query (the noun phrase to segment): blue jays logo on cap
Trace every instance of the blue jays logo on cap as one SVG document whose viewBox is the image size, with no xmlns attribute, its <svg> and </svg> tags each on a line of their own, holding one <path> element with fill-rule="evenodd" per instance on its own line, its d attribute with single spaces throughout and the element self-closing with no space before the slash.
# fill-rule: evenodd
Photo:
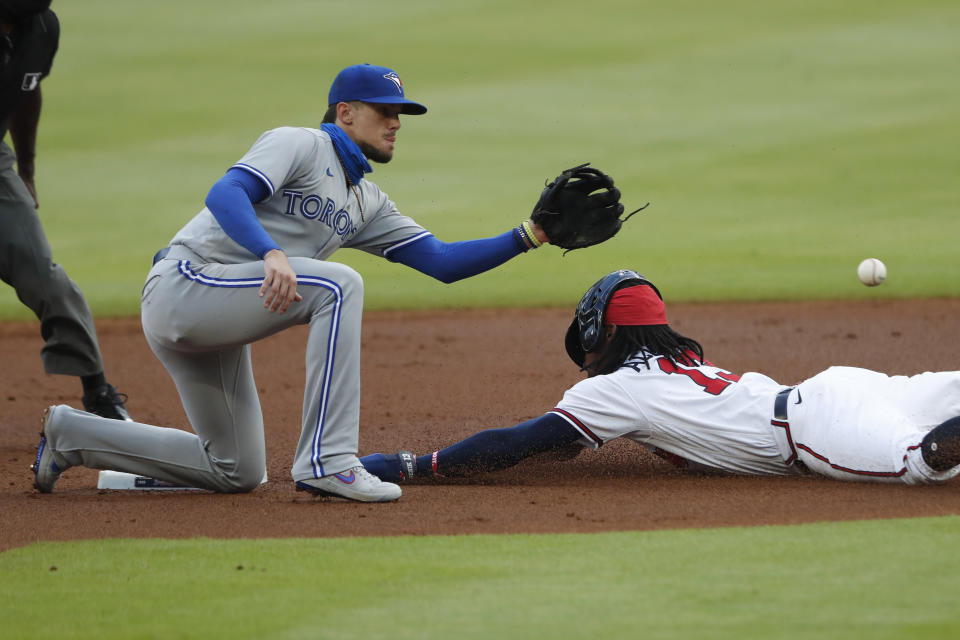
<svg viewBox="0 0 960 640">
<path fill-rule="evenodd" d="M 424 105 L 406 98 L 403 84 L 398 74 L 393 69 L 367 64 L 361 64 L 344 68 L 335 78 L 331 86 L 328 98 L 328 106 L 341 102 L 358 101 L 381 104 L 402 104 L 401 114 L 418 115 L 426 113 L 427 109 Z"/>
<path fill-rule="evenodd" d="M 399 92 L 403 95 L 403 87 L 402 82 L 399 77 L 396 73 L 391 71 L 383 76 L 395 83 Z"/>
</svg>

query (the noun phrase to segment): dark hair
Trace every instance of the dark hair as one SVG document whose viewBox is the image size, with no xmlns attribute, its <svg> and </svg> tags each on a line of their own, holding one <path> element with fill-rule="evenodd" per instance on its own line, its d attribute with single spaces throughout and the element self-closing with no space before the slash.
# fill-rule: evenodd
<svg viewBox="0 0 960 640">
<path fill-rule="evenodd" d="M 704 359 L 703 348 L 697 341 L 679 334 L 668 325 L 649 325 L 647 326 L 617 326 L 615 333 L 603 348 L 600 356 L 594 363 L 582 368 L 586 370 L 592 370 L 593 375 L 602 375 L 612 373 L 621 367 L 632 356 L 637 355 L 642 363 L 649 369 L 649 356 L 663 356 L 675 364 L 683 364 L 693 366 L 702 363 Z"/>
<path fill-rule="evenodd" d="M 337 109 L 337 103 L 333 103 L 335 104 L 330 105 L 324 115 L 322 121 L 323 124 L 329 123 L 333 123 L 336 121 Z"/>
</svg>

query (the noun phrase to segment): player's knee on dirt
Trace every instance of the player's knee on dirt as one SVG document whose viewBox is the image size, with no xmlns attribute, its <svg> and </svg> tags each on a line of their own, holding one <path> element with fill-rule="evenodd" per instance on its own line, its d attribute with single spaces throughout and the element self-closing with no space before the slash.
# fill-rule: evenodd
<svg viewBox="0 0 960 640">
<path fill-rule="evenodd" d="M 948 470 L 960 464 L 960 417 L 955 417 L 939 425 L 929 432 L 924 438 L 921 445 L 922 458 L 934 470 L 939 472 Z"/>
<path fill-rule="evenodd" d="M 226 493 L 244 493 L 252 491 L 260 485 L 265 473 L 265 466 L 260 462 L 242 461 L 228 469 L 220 469 L 222 470 L 220 491 Z"/>
</svg>

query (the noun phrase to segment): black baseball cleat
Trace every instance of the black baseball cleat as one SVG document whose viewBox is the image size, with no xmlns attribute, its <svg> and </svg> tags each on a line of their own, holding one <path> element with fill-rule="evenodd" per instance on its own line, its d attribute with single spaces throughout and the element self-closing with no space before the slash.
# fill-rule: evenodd
<svg viewBox="0 0 960 640">
<path fill-rule="evenodd" d="M 82 401 L 85 411 L 106 418 L 124 421 L 133 421 L 125 407 L 126 395 L 118 393 L 114 387 L 108 383 L 94 394 L 83 395 Z"/>
</svg>

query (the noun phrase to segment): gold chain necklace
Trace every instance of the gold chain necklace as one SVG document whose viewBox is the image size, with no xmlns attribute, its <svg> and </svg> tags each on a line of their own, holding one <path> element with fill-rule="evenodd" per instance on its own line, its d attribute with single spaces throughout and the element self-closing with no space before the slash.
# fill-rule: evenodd
<svg viewBox="0 0 960 640">
<path fill-rule="evenodd" d="M 353 185 L 348 176 L 347 183 L 353 192 L 356 198 L 358 203 L 358 207 L 360 211 L 361 221 L 365 222 L 364 214 L 362 204 L 360 198 L 358 186 Z"/>
<path fill-rule="evenodd" d="M 357 186 L 353 184 L 339 155 L 340 154 L 336 154 L 344 174 L 345 180 L 347 185 L 353 192 L 357 200 L 361 217 L 361 221 L 365 222 L 364 213 Z"/>
</svg>

